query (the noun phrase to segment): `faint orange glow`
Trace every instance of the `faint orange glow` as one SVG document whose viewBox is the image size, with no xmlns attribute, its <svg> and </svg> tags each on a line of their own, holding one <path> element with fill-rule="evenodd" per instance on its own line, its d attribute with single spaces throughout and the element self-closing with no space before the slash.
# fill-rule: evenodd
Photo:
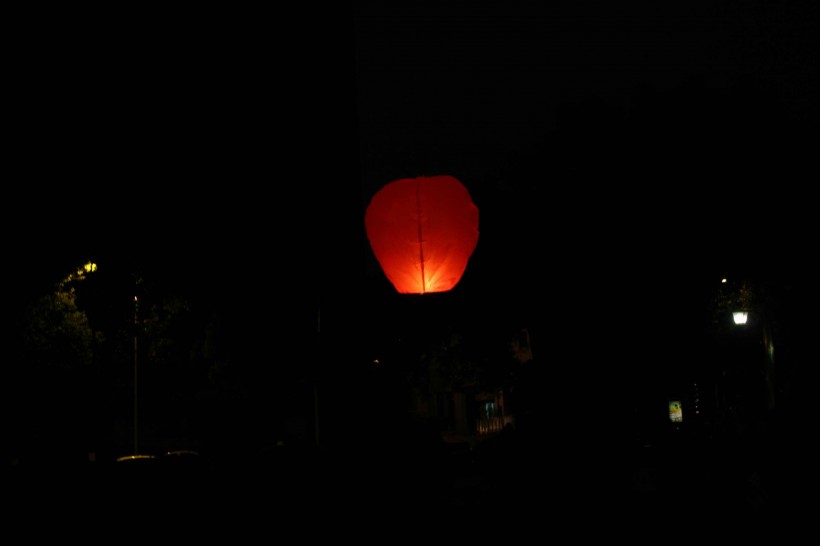
<svg viewBox="0 0 820 546">
<path fill-rule="evenodd" d="M 121 456 L 116 459 L 117 462 L 124 462 L 136 460 L 156 459 L 156 456 L 147 454 L 135 454 L 133 455 Z"/>
</svg>

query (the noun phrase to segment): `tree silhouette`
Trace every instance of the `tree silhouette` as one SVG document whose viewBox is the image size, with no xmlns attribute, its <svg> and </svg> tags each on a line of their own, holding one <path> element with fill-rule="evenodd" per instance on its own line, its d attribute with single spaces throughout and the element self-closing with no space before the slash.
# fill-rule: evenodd
<svg viewBox="0 0 820 546">
<path fill-rule="evenodd" d="M 135 366 L 140 373 L 140 418 L 152 434 L 181 437 L 187 433 L 182 425 L 187 417 L 189 402 L 198 392 L 224 384 L 232 361 L 226 351 L 217 315 L 187 299 L 159 281 L 148 281 L 124 269 L 99 268 L 90 263 L 75 269 L 28 302 L 17 322 L 16 344 L 7 351 L 15 363 L 8 384 L 13 385 L 8 398 L 17 454 L 12 457 L 33 458 L 33 453 L 50 451 L 59 443 L 73 454 L 108 449 L 128 441 L 133 406 Z"/>
<path fill-rule="evenodd" d="M 93 333 L 86 314 L 77 307 L 76 294 L 73 288 L 56 290 L 39 298 L 26 312 L 24 322 L 23 360 L 29 365 L 45 369 L 53 369 L 76 370 L 90 367 L 93 361 Z"/>
</svg>

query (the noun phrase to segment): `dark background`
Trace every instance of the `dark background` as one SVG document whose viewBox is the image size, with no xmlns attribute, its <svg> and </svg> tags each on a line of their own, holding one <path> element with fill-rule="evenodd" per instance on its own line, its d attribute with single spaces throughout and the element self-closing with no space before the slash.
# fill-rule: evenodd
<svg viewBox="0 0 820 546">
<path fill-rule="evenodd" d="M 391 346 L 395 339 L 451 327 L 490 333 L 529 327 L 539 334 L 532 344 L 554 364 L 543 373 L 545 413 L 553 417 L 550 434 L 588 447 L 616 439 L 627 418 L 601 416 L 601 400 L 625 401 L 621 393 L 649 389 L 664 380 L 656 365 L 683 348 L 706 293 L 720 276 L 747 276 L 773 284 L 784 299 L 792 352 L 808 359 L 810 332 L 799 304 L 815 292 L 812 182 L 816 177 L 816 9 L 810 4 L 704 2 L 679 6 L 504 3 L 354 3 L 330 12 L 183 10 L 125 12 L 38 11 L 16 14 L 7 79 L 7 180 L 3 219 L 10 318 L 69 268 L 88 259 L 153 278 L 223 314 L 245 360 L 265 362 L 250 373 L 261 380 L 279 378 L 281 368 L 303 360 L 319 363 L 330 406 L 349 408 L 329 419 L 329 435 L 367 437 L 376 396 L 361 382 L 375 346 Z M 465 276 L 453 292 L 426 301 L 393 293 L 368 247 L 362 220 L 372 194 L 392 179 L 448 173 L 464 182 L 480 210 L 480 241 Z M 656 320 L 679 308 L 671 327 Z M 587 312 L 600 309 L 605 317 L 589 323 Z M 347 415 L 362 415 L 353 434 Z"/>
<path fill-rule="evenodd" d="M 676 6 L 636 3 L 625 6 L 586 2 L 539 4 L 518 2 L 503 5 L 449 3 L 432 5 L 359 3 L 355 12 L 357 97 L 364 204 L 382 185 L 397 178 L 446 173 L 465 182 L 481 212 L 480 241 L 461 282 L 448 296 L 474 329 L 529 326 L 536 355 L 548 359 L 545 374 L 532 380 L 542 386 L 547 415 L 569 424 L 563 432 L 588 447 L 616 441 L 632 400 L 656 396 L 705 360 L 701 340 L 719 279 L 747 280 L 765 288 L 779 314 L 768 317 L 780 327 L 783 362 L 792 364 L 799 403 L 808 403 L 806 385 L 813 319 L 803 306 L 812 300 L 815 206 L 810 193 L 817 125 L 816 90 L 816 11 L 807 4 L 704 2 Z M 367 286 L 385 285 L 377 265 L 366 247 Z M 410 314 L 418 325 L 430 317 Z M 378 295 L 389 300 L 389 286 Z"/>
</svg>

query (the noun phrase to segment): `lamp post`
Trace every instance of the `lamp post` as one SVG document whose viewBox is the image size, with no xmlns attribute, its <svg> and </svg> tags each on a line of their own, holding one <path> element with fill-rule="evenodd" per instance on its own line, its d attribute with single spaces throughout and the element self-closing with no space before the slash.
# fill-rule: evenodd
<svg viewBox="0 0 820 546">
<path fill-rule="evenodd" d="M 135 455 L 139 453 L 138 434 L 138 365 L 139 361 L 138 354 L 138 320 L 139 300 L 136 294 L 134 296 L 134 323 L 133 346 L 133 452 Z"/>
<path fill-rule="evenodd" d="M 133 312 L 133 371 L 132 375 L 133 385 L 132 396 L 133 394 L 133 449 L 132 454 L 119 457 L 116 462 L 135 464 L 143 464 L 144 461 L 153 461 L 157 459 L 156 455 L 140 454 L 139 447 L 139 363 L 140 365 L 139 352 L 140 346 L 139 342 L 140 324 L 145 324 L 145 320 L 140 321 L 139 310 L 140 296 L 136 293 L 143 279 L 137 277 L 135 291 L 133 298 L 134 309 Z"/>
</svg>

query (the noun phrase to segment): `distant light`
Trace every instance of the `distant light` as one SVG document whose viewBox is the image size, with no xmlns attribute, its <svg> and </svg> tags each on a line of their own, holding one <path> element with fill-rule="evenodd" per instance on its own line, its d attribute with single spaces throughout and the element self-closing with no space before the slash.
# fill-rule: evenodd
<svg viewBox="0 0 820 546">
<path fill-rule="evenodd" d="M 678 423 L 683 421 L 682 410 L 682 405 L 681 401 L 675 400 L 669 402 L 669 417 L 671 422 Z"/>
<path fill-rule="evenodd" d="M 733 312 L 733 317 L 734 323 L 739 325 L 746 324 L 748 316 L 747 312 L 743 311 L 738 311 L 740 312 Z"/>
<path fill-rule="evenodd" d="M 67 277 L 60 282 L 61 287 L 69 283 L 83 280 L 83 279 L 87 278 L 88 274 L 95 272 L 97 269 L 97 264 L 92 262 L 89 262 L 77 267 L 74 273 L 70 273 Z"/>
<path fill-rule="evenodd" d="M 721 281 L 721 283 L 725 283 L 723 284 L 727 283 L 727 278 L 722 278 Z"/>
</svg>

